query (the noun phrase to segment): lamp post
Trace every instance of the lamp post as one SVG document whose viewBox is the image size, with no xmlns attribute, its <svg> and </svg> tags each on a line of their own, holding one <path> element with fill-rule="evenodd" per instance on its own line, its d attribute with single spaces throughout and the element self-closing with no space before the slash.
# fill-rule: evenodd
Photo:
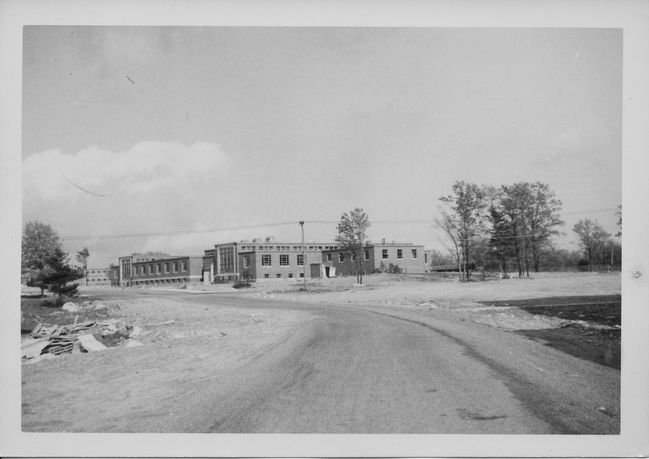
<svg viewBox="0 0 649 459">
<path fill-rule="evenodd" d="M 306 289 L 306 273 L 307 275 L 306 268 L 306 259 L 305 252 L 304 231 L 304 221 L 300 221 L 299 223 L 301 227 L 302 248 L 303 266 L 303 287 L 305 291 Z"/>
</svg>

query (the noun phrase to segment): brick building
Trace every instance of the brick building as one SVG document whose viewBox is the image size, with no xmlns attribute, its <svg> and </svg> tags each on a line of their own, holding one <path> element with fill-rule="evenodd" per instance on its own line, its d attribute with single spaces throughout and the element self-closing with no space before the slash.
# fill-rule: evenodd
<svg viewBox="0 0 649 459">
<path fill-rule="evenodd" d="M 201 257 L 180 256 L 178 257 L 169 257 L 165 258 L 134 262 L 132 266 L 132 285 L 138 286 L 149 285 L 179 284 L 196 283 L 201 282 L 203 262 Z"/>
<path fill-rule="evenodd" d="M 363 271 L 366 275 L 377 271 L 386 272 L 390 270 L 413 274 L 426 272 L 424 246 L 410 243 L 402 243 L 396 242 L 386 243 L 384 239 L 381 243 L 369 243 L 364 246 L 362 255 Z M 358 269 L 356 255 L 350 252 L 334 248 L 330 250 L 322 250 L 322 273 L 324 277 L 333 277 L 337 275 L 355 275 Z"/>
<path fill-rule="evenodd" d="M 136 254 L 119 257 L 116 272 L 111 275 L 117 277 L 117 285 L 124 287 L 131 286 L 195 283 L 201 282 L 203 262 L 202 257 L 178 256 L 155 256 Z"/>
<path fill-rule="evenodd" d="M 86 276 L 84 281 L 84 285 L 88 287 L 107 287 L 111 286 L 111 277 L 110 268 L 88 268 L 86 272 Z"/>
<path fill-rule="evenodd" d="M 203 282 L 225 282 L 240 279 L 303 279 L 306 271 L 306 278 L 317 278 L 321 277 L 322 251 L 336 249 L 338 244 L 331 242 L 309 242 L 304 244 L 304 251 L 301 243 L 291 242 L 277 242 L 271 236 L 264 240 L 256 239 L 249 241 L 233 242 L 215 245 L 214 249 L 206 250 L 203 257 Z"/>
</svg>

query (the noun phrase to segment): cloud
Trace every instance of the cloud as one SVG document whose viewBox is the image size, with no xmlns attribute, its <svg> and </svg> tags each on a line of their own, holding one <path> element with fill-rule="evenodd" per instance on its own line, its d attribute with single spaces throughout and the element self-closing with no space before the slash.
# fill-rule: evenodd
<svg viewBox="0 0 649 459">
<path fill-rule="evenodd" d="M 232 199 L 227 193 L 231 186 L 232 161 L 229 155 L 214 143 L 198 142 L 188 146 L 174 142 L 141 142 L 124 152 L 114 152 L 93 146 L 74 153 L 67 153 L 55 149 L 32 155 L 23 161 L 23 220 L 37 219 L 53 225 L 58 232 L 64 236 L 174 232 L 218 225 L 217 217 L 233 206 Z"/>
</svg>

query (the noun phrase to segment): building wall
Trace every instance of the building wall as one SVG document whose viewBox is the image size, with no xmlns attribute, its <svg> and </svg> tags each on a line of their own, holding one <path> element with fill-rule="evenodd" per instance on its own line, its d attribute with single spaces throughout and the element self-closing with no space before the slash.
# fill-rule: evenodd
<svg viewBox="0 0 649 459">
<path fill-rule="evenodd" d="M 137 262 L 133 263 L 132 270 L 133 275 L 132 280 L 134 286 L 182 283 L 199 283 L 202 277 L 203 257 L 185 257 L 174 257 Z"/>
<path fill-rule="evenodd" d="M 298 264 L 298 255 L 302 255 L 302 244 L 293 242 L 278 242 L 268 237 L 265 241 L 258 240 L 216 244 L 213 253 L 206 250 L 203 259 L 203 273 L 207 274 L 210 266 L 214 266 L 211 281 L 216 282 L 227 282 L 242 278 L 255 280 L 260 279 L 300 279 L 304 274 L 303 266 Z M 307 278 L 311 277 L 310 264 L 321 265 L 321 253 L 325 248 L 330 249 L 338 245 L 331 242 L 306 242 L 305 251 L 307 268 L 306 273 Z M 266 266 L 263 260 L 270 256 L 270 266 Z M 282 260 L 288 263 L 283 265 Z"/>
<path fill-rule="evenodd" d="M 132 277 L 132 270 L 133 256 L 126 256 L 124 257 L 119 257 L 118 262 L 118 285 L 123 287 L 131 285 Z"/>
<path fill-rule="evenodd" d="M 110 268 L 88 268 L 86 277 L 85 281 L 85 285 L 89 287 L 107 286 L 111 286 L 111 277 Z"/>
<path fill-rule="evenodd" d="M 302 256 L 302 250 L 293 250 L 291 245 L 291 250 L 279 249 L 267 249 L 244 252 L 239 254 L 239 262 L 241 269 L 241 277 L 255 280 L 268 279 L 303 279 L 306 271 L 306 278 L 311 278 L 311 264 L 318 264 L 318 273 L 320 273 L 321 255 L 321 251 L 314 249 L 305 251 L 306 269 L 304 264 L 297 263 Z M 266 263 L 270 260 L 270 266 Z"/>
<path fill-rule="evenodd" d="M 362 256 L 363 258 L 363 270 L 365 274 L 370 274 L 377 270 L 387 271 L 390 264 L 394 265 L 399 267 L 403 273 L 425 273 L 425 266 L 424 247 L 420 245 L 416 245 L 409 243 L 383 243 L 379 244 L 369 244 L 364 247 Z M 333 251 L 323 251 L 322 256 L 322 260 L 326 271 L 327 266 L 333 267 L 337 275 L 355 275 L 358 269 L 357 262 L 352 259 L 352 254 L 348 251 L 335 250 Z M 416 257 L 413 256 L 413 250 L 416 255 Z"/>
<path fill-rule="evenodd" d="M 425 265 L 424 247 L 420 245 L 416 245 L 404 243 L 396 243 L 392 244 L 378 244 L 374 245 L 374 253 L 376 269 L 381 269 L 381 263 L 383 263 L 383 268 L 386 269 L 392 264 L 400 267 L 403 273 L 422 273 L 426 272 Z M 384 251 L 387 251 L 387 258 L 384 258 Z M 416 254 L 416 257 L 413 256 L 413 250 Z M 401 256 L 398 255 L 401 250 Z"/>
</svg>

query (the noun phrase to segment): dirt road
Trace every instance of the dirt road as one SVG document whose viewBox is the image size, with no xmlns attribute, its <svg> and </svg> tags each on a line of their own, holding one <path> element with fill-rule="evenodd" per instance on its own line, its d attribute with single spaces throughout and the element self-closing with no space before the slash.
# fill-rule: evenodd
<svg viewBox="0 0 649 459">
<path fill-rule="evenodd" d="M 611 434 L 619 432 L 619 371 L 582 360 L 544 346 L 518 335 L 478 324 L 442 320 L 429 311 L 361 305 L 313 305 L 211 294 L 197 295 L 143 291 L 137 295 L 148 302 L 162 297 L 186 304 L 186 311 L 203 311 L 206 315 L 231 307 L 250 316 L 278 318 L 271 328 L 282 332 L 255 339 L 262 344 L 250 349 L 251 340 L 230 343 L 230 355 L 238 349 L 240 359 L 224 360 L 226 350 L 211 341 L 197 342 L 191 347 L 159 343 L 152 354 L 152 345 L 113 351 L 113 355 L 70 356 L 66 362 L 46 362 L 24 369 L 23 430 L 117 432 L 400 433 L 521 433 Z M 74 392 L 66 394 L 46 382 L 54 376 Z M 186 326 L 173 332 L 183 334 L 192 329 L 191 314 L 181 313 Z M 75 367 L 84 377 L 73 377 Z M 288 327 L 279 321 L 292 318 Z"/>
</svg>

